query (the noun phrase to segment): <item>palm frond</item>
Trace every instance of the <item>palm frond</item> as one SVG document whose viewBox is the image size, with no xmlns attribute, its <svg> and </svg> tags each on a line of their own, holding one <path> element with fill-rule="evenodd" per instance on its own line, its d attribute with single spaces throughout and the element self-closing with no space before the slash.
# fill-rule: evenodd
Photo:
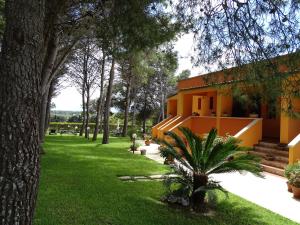
<svg viewBox="0 0 300 225">
<path fill-rule="evenodd" d="M 257 157 L 246 153 L 242 154 L 239 152 L 238 154 L 234 155 L 232 159 L 223 162 L 223 163 L 209 171 L 208 172 L 207 174 L 221 173 L 240 172 L 246 171 L 260 177 L 263 177 L 262 173 L 261 175 L 262 169 L 260 163 L 260 159 Z"/>
<path fill-rule="evenodd" d="M 230 159 L 235 157 L 239 154 L 247 154 L 246 148 L 238 146 L 239 140 L 235 139 L 237 138 L 230 137 L 223 141 L 224 142 L 219 142 L 214 145 L 210 152 L 206 162 L 206 170 L 209 174 L 211 170 L 213 170 L 219 167 Z"/>
<path fill-rule="evenodd" d="M 166 135 L 172 138 L 175 142 L 175 146 L 179 148 L 182 152 L 186 160 L 191 166 L 191 167 L 195 168 L 195 163 L 187 147 L 182 138 L 175 133 L 173 132 L 166 132 Z M 181 132 L 182 129 L 183 128 L 179 128 Z"/>
<path fill-rule="evenodd" d="M 216 129 L 212 129 L 206 138 L 202 139 L 195 134 L 188 128 L 179 128 L 180 131 L 187 140 L 188 146 L 186 146 L 182 138 L 173 132 L 169 132 L 166 134 L 174 140 L 172 144 L 168 142 L 164 141 L 164 146 L 161 151 L 162 156 L 166 157 L 170 155 L 174 157 L 179 163 L 174 172 L 180 176 L 176 177 L 171 177 L 166 180 L 165 183 L 170 190 L 173 184 L 178 184 L 174 191 L 173 189 L 173 194 L 183 195 L 192 199 L 192 201 L 198 201 L 203 204 L 203 198 L 197 198 L 200 196 L 194 194 L 201 191 L 203 195 L 214 190 L 219 190 L 225 193 L 227 193 L 219 183 L 210 179 L 210 175 L 222 173 L 241 172 L 246 171 L 258 176 L 262 177 L 261 173 L 262 169 L 260 165 L 260 159 L 253 155 L 248 154 L 248 149 L 240 146 L 239 144 L 239 140 L 233 137 L 222 138 L 217 136 L 217 132 Z M 194 180 L 197 174 L 198 175 L 206 180 L 208 179 L 208 183 L 204 185 Z M 179 155 L 178 148 L 182 151 L 183 155 Z"/>
<path fill-rule="evenodd" d="M 183 158 L 181 154 L 176 150 L 176 147 L 175 147 L 168 142 L 166 141 L 162 141 L 162 147 L 160 149 L 160 155 L 164 158 L 169 158 L 167 157 L 171 156 L 175 159 L 181 164 L 183 165 L 190 170 L 193 170 L 192 166 L 184 159 Z"/>
</svg>

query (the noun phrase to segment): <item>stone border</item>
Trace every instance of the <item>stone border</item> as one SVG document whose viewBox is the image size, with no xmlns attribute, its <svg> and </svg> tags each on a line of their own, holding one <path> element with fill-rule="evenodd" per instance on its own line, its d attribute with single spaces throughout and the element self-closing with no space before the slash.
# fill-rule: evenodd
<svg viewBox="0 0 300 225">
<path fill-rule="evenodd" d="M 122 181 L 126 182 L 137 181 L 161 181 L 167 178 L 176 177 L 178 177 L 178 175 L 174 174 L 171 174 L 167 175 L 158 175 L 142 176 L 119 176 L 118 178 Z"/>
</svg>

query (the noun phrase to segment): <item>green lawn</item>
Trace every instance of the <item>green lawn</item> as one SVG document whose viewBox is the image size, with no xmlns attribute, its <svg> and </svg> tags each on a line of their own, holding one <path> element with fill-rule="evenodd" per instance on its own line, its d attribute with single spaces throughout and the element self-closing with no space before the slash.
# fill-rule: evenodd
<svg viewBox="0 0 300 225">
<path fill-rule="evenodd" d="M 34 225 L 100 225 L 104 224 L 123 225 L 150 225 L 217 224 L 255 225 L 297 224 L 231 194 L 227 201 L 221 201 L 214 216 L 207 216 L 197 215 L 171 208 L 159 201 L 160 196 L 165 192 L 161 182 L 154 181 L 148 182 L 122 182 L 116 177 L 122 175 L 141 175 L 160 174 L 168 171 L 167 167 L 147 159 L 142 156 L 130 154 L 127 150 L 130 144 L 126 138 L 112 138 L 110 145 L 103 145 L 87 141 L 79 136 L 48 136 L 45 146 L 46 152 L 42 159 L 42 172 L 35 221 Z"/>
</svg>

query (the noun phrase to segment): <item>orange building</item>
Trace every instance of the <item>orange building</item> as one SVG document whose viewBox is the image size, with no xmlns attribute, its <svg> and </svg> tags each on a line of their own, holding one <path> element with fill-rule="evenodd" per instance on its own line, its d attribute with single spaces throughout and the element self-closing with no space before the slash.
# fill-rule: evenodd
<svg viewBox="0 0 300 225">
<path fill-rule="evenodd" d="M 201 136 L 207 134 L 212 128 L 216 128 L 220 136 L 231 135 L 241 140 L 241 145 L 253 148 L 252 153 L 262 157 L 263 170 L 283 176 L 283 168 L 289 163 L 293 163 L 300 159 L 300 119 L 295 119 L 288 116 L 285 112 L 286 100 L 282 98 L 275 101 L 277 112 L 271 113 L 270 104 L 260 101 L 254 115 L 247 106 L 241 111 L 241 105 L 237 100 L 230 86 L 233 82 L 232 76 L 224 75 L 224 71 L 220 71 L 212 73 L 198 76 L 179 81 L 177 88 L 177 94 L 168 98 L 167 103 L 167 110 L 168 118 L 156 125 L 152 129 L 152 138 L 165 139 L 164 131 L 171 131 L 178 133 L 178 127 L 188 127 L 194 132 Z M 300 99 L 294 97 L 292 100 L 293 108 L 300 113 Z M 232 69 L 228 70 L 230 75 Z M 217 86 L 211 84 L 219 84 Z"/>
</svg>

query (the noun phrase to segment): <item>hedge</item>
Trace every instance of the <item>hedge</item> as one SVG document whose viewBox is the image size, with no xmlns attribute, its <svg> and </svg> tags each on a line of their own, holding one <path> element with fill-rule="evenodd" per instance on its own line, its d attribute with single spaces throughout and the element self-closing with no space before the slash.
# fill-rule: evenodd
<svg viewBox="0 0 300 225">
<path fill-rule="evenodd" d="M 78 128 L 75 130 L 79 131 L 81 127 L 82 123 L 64 122 L 50 122 L 48 130 L 53 129 L 54 129 L 58 132 L 61 130 L 70 130 L 74 131 L 76 126 Z M 117 127 L 117 124 L 110 124 L 110 131 L 112 132 L 116 131 Z M 90 130 L 93 131 L 95 127 L 95 123 L 89 123 Z M 151 126 L 146 126 L 147 131 L 149 131 L 151 130 Z M 128 131 L 132 130 L 130 125 L 129 127 L 128 125 Z M 122 127 L 123 126 L 119 125 L 121 131 L 122 128 Z M 135 131 L 138 132 L 140 131 Z"/>
</svg>

